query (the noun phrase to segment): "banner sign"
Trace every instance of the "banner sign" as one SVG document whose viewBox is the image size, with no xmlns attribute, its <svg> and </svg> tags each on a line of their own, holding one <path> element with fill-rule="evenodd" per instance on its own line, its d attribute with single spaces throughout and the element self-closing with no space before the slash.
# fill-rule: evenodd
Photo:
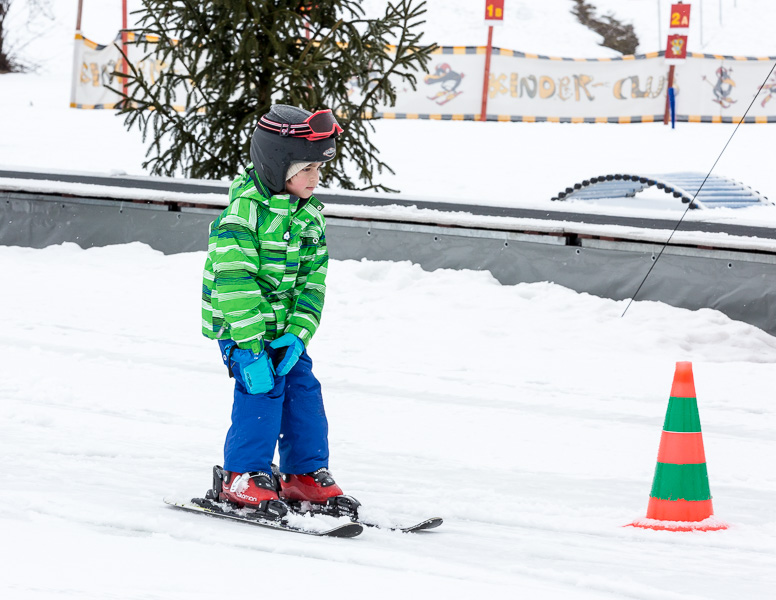
<svg viewBox="0 0 776 600">
<path fill-rule="evenodd" d="M 662 122 L 665 108 L 668 69 L 663 52 L 619 58 L 585 59 L 542 56 L 494 48 L 491 61 L 488 94 L 488 120 L 536 122 L 613 122 L 617 123 Z M 752 58 L 689 53 L 686 60 L 675 67 L 676 120 L 696 122 L 739 122 L 755 93 L 757 98 L 745 122 L 776 122 L 776 74 L 760 89 L 776 57 Z M 369 118 L 475 120 L 481 109 L 485 56 L 485 47 L 440 47 L 432 54 L 428 73 L 418 77 L 417 89 L 397 84 L 396 106 L 383 107 Z M 111 74 L 120 58 L 117 45 L 99 46 L 77 34 L 73 88 L 71 106 L 77 108 L 114 108 L 121 98 L 105 86 L 120 89 L 120 82 L 111 83 Z M 144 58 L 148 50 L 130 43 L 128 49 L 129 60 L 151 80 L 170 66 L 150 58 Z M 357 101 L 364 92 L 351 81 L 350 90 L 353 101 Z M 186 99 L 182 89 L 174 103 L 181 110 Z"/>
<path fill-rule="evenodd" d="M 120 34 L 112 44 L 99 45 L 83 37 L 80 32 L 76 32 L 75 41 L 73 76 L 70 107 L 84 109 L 114 109 L 122 99 L 120 95 L 108 88 L 122 89 L 122 79 L 113 75 L 122 61 L 120 49 L 121 43 Z M 149 38 L 138 44 L 133 33 L 128 33 L 127 55 L 129 60 L 152 84 L 158 78 L 160 73 L 169 69 L 169 65 L 151 56 L 147 56 L 153 47 L 154 40 Z M 182 86 L 173 104 L 176 110 L 184 111 L 186 93 Z"/>
<path fill-rule="evenodd" d="M 490 69 L 488 105 L 488 120 L 511 121 L 604 122 L 628 123 L 662 121 L 665 109 L 668 69 L 663 52 L 612 59 L 581 59 L 541 56 L 512 51 L 494 49 Z M 760 88 L 776 57 L 751 58 L 688 53 L 686 60 L 675 68 L 677 120 L 699 122 L 739 122 L 754 94 L 758 97 L 745 122 L 776 122 L 776 75 L 772 76 L 766 86 Z M 435 52 L 429 65 L 430 73 L 418 81 L 417 90 L 399 89 L 395 107 L 387 107 L 377 115 L 386 118 L 411 118 L 473 120 L 479 117 L 484 67 L 484 48 L 443 47 Z"/>
</svg>

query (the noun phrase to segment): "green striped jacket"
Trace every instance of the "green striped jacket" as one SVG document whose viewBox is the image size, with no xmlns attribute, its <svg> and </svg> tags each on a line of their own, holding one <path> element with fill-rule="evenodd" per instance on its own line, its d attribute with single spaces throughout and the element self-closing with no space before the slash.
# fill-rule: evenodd
<svg viewBox="0 0 776 600">
<path fill-rule="evenodd" d="M 260 181 L 249 164 L 249 168 L 234 180 L 229 190 L 230 204 L 210 226 L 209 247 L 204 269 L 202 293 L 202 333 L 210 339 L 234 339 L 239 347 L 261 352 L 264 340 L 271 341 L 286 333 L 296 334 L 306 346 L 318 327 L 324 302 L 328 255 L 325 238 L 325 220 L 322 214 L 323 205 L 313 196 L 306 201 L 284 194 L 273 196 Z"/>
</svg>

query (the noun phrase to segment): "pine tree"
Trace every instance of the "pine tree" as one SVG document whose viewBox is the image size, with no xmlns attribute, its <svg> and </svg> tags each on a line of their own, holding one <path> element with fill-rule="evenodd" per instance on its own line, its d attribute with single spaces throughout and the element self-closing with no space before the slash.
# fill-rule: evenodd
<svg viewBox="0 0 776 600">
<path fill-rule="evenodd" d="M 583 25 L 602 36 L 602 40 L 599 45 L 613 49 L 625 55 L 630 55 L 635 53 L 639 45 L 639 40 L 632 24 L 623 24 L 611 14 L 600 16 L 595 15 L 596 7 L 584 0 L 573 0 L 576 4 L 571 11 Z"/>
<path fill-rule="evenodd" d="M 145 70 L 130 64 L 127 78 L 128 90 L 121 109 L 128 130 L 137 125 L 150 142 L 144 167 L 157 176 L 181 173 L 194 178 L 234 177 L 249 160 L 250 137 L 260 116 L 274 103 L 292 104 L 311 110 L 331 108 L 346 131 L 339 139 L 337 156 L 323 167 L 323 181 L 335 181 L 344 189 L 389 189 L 374 180 L 375 172 L 392 171 L 379 157 L 379 152 L 368 136 L 375 128 L 367 118 L 380 105 L 394 105 L 397 85 L 416 86 L 416 73 L 423 73 L 434 45 L 420 45 L 425 1 L 399 0 L 388 2 L 384 17 L 369 20 L 356 0 L 216 0 L 207 3 L 190 0 L 144 0 L 135 39 L 159 39 L 143 46 L 149 58 L 173 66 L 152 77 Z M 184 84 L 185 99 L 175 98 L 174 89 Z M 173 100 L 184 104 L 184 110 L 174 110 Z M 355 172 L 345 170 L 345 164 L 355 165 Z"/>
</svg>

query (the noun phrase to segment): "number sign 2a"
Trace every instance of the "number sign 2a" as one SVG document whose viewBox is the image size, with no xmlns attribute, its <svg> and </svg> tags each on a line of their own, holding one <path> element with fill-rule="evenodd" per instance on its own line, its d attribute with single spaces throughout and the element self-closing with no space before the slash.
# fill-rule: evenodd
<svg viewBox="0 0 776 600">
<path fill-rule="evenodd" d="M 690 14 L 691 4 L 673 4 L 671 9 L 670 26 L 671 29 L 676 29 L 689 28 Z"/>
<path fill-rule="evenodd" d="M 486 0 L 485 5 L 485 21 L 503 21 L 504 16 L 504 0 Z"/>
</svg>

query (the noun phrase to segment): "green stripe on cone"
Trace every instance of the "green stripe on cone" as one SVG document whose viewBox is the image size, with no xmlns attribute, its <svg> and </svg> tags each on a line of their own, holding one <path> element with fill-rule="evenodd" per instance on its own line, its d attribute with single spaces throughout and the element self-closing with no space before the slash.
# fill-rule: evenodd
<svg viewBox="0 0 776 600">
<path fill-rule="evenodd" d="M 686 398 L 670 397 L 663 428 L 664 431 L 677 432 L 685 432 L 692 433 L 701 432 L 701 427 L 696 397 Z"/>
<path fill-rule="evenodd" d="M 673 501 L 677 500 L 698 501 L 711 499 L 706 463 L 681 465 L 662 463 L 658 462 L 656 468 L 650 497 Z"/>
</svg>

